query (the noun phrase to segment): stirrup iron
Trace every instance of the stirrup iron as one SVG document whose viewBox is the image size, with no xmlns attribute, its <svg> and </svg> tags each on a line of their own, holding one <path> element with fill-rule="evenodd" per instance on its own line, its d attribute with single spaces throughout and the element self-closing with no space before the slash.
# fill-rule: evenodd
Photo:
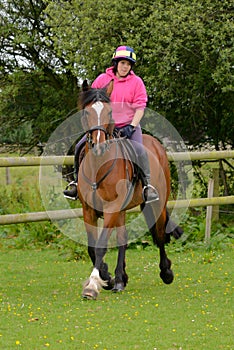
<svg viewBox="0 0 234 350">
<path fill-rule="evenodd" d="M 78 193 L 75 195 L 77 196 L 72 196 L 65 193 L 66 192 L 70 192 L 73 190 L 68 191 L 68 190 L 70 186 L 74 186 L 77 187 L 77 182 L 73 181 L 71 181 L 66 187 L 66 188 L 63 192 L 65 198 L 72 200 L 77 200 L 78 198 Z M 76 191 L 77 192 L 77 188 Z"/>
<path fill-rule="evenodd" d="M 145 186 L 144 185 L 142 192 L 142 196 L 143 200 L 146 204 L 151 203 L 155 201 L 159 201 L 159 197 L 158 192 L 155 187 L 149 184 Z M 153 190 L 151 191 L 154 192 L 155 196 L 155 197 L 150 199 L 149 197 L 148 199 L 148 192 L 149 188 Z"/>
</svg>

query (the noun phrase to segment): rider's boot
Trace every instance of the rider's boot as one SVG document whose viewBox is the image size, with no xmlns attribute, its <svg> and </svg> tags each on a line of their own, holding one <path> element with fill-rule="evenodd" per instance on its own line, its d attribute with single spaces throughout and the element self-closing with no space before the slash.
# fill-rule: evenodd
<svg viewBox="0 0 234 350">
<path fill-rule="evenodd" d="M 65 190 L 63 191 L 64 197 L 69 199 L 72 200 L 77 200 L 78 198 L 78 192 L 77 188 L 78 180 L 78 169 L 79 171 L 78 162 L 78 154 L 75 154 L 74 163 L 74 180 L 67 185 Z"/>
<path fill-rule="evenodd" d="M 80 140 L 76 145 L 75 149 L 74 162 L 74 181 L 70 182 L 67 186 L 65 190 L 63 192 L 65 197 L 69 199 L 76 200 L 78 199 L 78 189 L 77 191 L 78 177 L 79 168 L 80 158 L 81 160 L 84 156 L 84 147 L 86 140 L 86 136 L 83 136 Z"/>
<path fill-rule="evenodd" d="M 77 175 L 76 178 L 65 187 L 67 188 L 63 191 L 64 197 L 72 200 L 77 200 L 78 198 L 77 181 Z"/>
<path fill-rule="evenodd" d="M 158 192 L 156 188 L 150 184 L 150 169 L 149 165 L 148 156 L 146 152 L 142 152 L 142 153 L 139 158 L 140 164 L 139 163 L 142 172 L 143 182 L 143 186 L 142 197 L 146 204 L 159 200 L 159 196 Z"/>
</svg>

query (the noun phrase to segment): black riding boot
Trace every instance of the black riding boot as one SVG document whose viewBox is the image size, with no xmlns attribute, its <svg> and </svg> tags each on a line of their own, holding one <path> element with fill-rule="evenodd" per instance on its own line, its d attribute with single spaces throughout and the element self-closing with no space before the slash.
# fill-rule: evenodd
<svg viewBox="0 0 234 350">
<path fill-rule="evenodd" d="M 146 152 L 142 152 L 142 153 L 138 159 L 139 159 L 139 164 L 142 174 L 143 189 L 142 193 L 143 199 L 144 200 L 146 204 L 154 201 L 158 201 L 159 200 L 159 196 L 158 192 L 156 188 L 150 184 L 150 169 L 149 165 L 148 156 Z"/>
<path fill-rule="evenodd" d="M 78 198 L 77 183 L 77 179 L 73 179 L 75 180 L 71 182 L 66 186 L 66 189 L 62 192 L 64 193 L 64 197 L 72 200 L 77 200 Z"/>
<path fill-rule="evenodd" d="M 75 153 L 74 162 L 74 180 L 68 184 L 66 188 L 63 192 L 64 193 L 64 197 L 73 200 L 77 200 L 78 198 L 77 184 L 78 182 L 78 173 L 79 169 L 78 164 L 78 160 L 79 152 L 77 152 Z"/>
</svg>

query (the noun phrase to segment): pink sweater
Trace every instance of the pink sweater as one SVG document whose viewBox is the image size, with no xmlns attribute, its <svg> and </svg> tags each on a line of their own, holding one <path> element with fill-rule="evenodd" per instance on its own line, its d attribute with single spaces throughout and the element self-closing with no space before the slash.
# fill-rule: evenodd
<svg viewBox="0 0 234 350">
<path fill-rule="evenodd" d="M 142 110 L 146 107 L 147 99 L 147 95 L 145 86 L 141 78 L 136 75 L 132 70 L 126 78 L 120 79 L 117 78 L 113 71 L 113 67 L 111 67 L 106 69 L 106 72 L 98 76 L 94 81 L 91 88 L 102 88 L 106 86 L 113 78 L 114 82 L 114 87 L 110 97 L 112 105 L 112 113 L 117 127 L 120 127 L 124 125 L 130 124 L 134 116 L 136 110 Z"/>
</svg>

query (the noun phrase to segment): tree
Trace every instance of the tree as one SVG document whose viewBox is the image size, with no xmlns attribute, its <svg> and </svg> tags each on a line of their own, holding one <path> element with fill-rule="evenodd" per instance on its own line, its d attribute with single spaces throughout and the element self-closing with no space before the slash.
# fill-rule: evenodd
<svg viewBox="0 0 234 350">
<path fill-rule="evenodd" d="M 76 95 L 72 95 L 68 96 L 68 92 L 71 90 L 70 86 L 70 81 L 66 81 L 66 75 L 61 80 L 63 84 L 60 89 L 56 89 L 46 76 L 39 71 L 36 70 L 31 72 L 17 71 L 7 76 L 1 94 L 1 111 L 2 109 L 0 132 L 2 141 L 18 144 L 29 149 L 40 143 L 46 142 L 49 136 L 67 115 L 76 105 Z M 25 128 L 29 131 L 25 136 L 25 138 L 19 137 Z M 62 89 L 67 87 L 66 94 Z"/>
<path fill-rule="evenodd" d="M 186 141 L 194 145 L 199 145 L 205 141 L 217 148 L 225 148 L 227 144 L 233 144 L 233 129 L 229 127 L 233 121 L 234 89 L 234 75 L 233 71 L 234 61 L 233 39 L 234 35 L 233 6 L 230 1 L 204 1 L 200 0 L 174 1 L 146 1 L 142 3 L 136 1 L 126 2 L 121 0 L 113 1 L 88 0 L 84 2 L 72 1 L 49 1 L 46 11 L 48 15 L 47 23 L 54 29 L 54 44 L 57 52 L 64 52 L 74 74 L 92 80 L 109 64 L 111 55 L 115 48 L 121 44 L 128 44 L 136 49 L 138 57 L 137 71 L 145 80 L 150 98 L 150 107 L 166 116 L 178 130 Z"/>
<path fill-rule="evenodd" d="M 189 140 L 193 144 L 200 144 L 207 141 L 218 149 L 228 144 L 233 144 L 234 138 L 233 130 L 230 129 L 230 124 L 233 119 L 234 91 L 234 77 L 233 66 L 234 62 L 233 39 L 234 30 L 233 15 L 233 5 L 228 1 L 181 1 L 177 2 L 167 1 L 165 6 L 162 1 L 153 11 L 147 22 L 152 37 L 147 41 L 148 51 L 148 67 L 155 67 L 158 87 L 156 93 L 152 92 L 152 97 L 165 112 L 167 117 L 178 129 L 184 138 Z M 148 86 L 154 86 L 154 77 L 148 73 Z"/>
<path fill-rule="evenodd" d="M 62 120 L 66 118 L 67 114 L 76 107 L 78 90 L 77 79 L 71 72 L 66 63 L 62 55 L 60 57 L 53 47 L 53 42 L 50 38 L 50 28 L 45 22 L 45 16 L 44 11 L 46 7 L 45 2 L 41 0 L 3 0 L 0 5 L 0 12 L 1 16 L 0 20 L 1 26 L 0 33 L 1 37 L 0 58 L 0 79 L 1 83 L 0 102 L 1 136 L 6 137 L 11 134 L 12 130 L 21 129 L 30 124 L 32 128 L 32 135 L 31 139 L 25 140 L 27 145 L 34 146 L 40 141 L 46 141 L 51 133 Z"/>
<path fill-rule="evenodd" d="M 15 91 L 21 99 L 14 98 L 17 103 L 7 104 L 12 112 L 14 106 L 15 118 L 18 114 L 19 100 L 23 101 L 29 91 L 20 82 L 40 83 L 32 91 L 40 91 L 41 95 L 40 105 L 41 109 L 37 105 L 36 112 L 38 117 L 34 123 L 38 126 L 39 120 L 61 120 L 76 105 L 77 84 L 86 77 L 90 82 L 110 64 L 112 54 L 118 45 L 126 44 L 135 48 L 138 59 L 135 72 L 142 76 L 146 84 L 149 96 L 149 107 L 162 114 L 173 124 L 188 143 L 196 146 L 206 141 L 217 149 L 226 147 L 234 142 L 233 128 L 229 127 L 233 124 L 234 86 L 234 59 L 233 40 L 234 36 L 233 5 L 229 0 L 182 0 L 176 1 L 168 0 L 146 1 L 142 3 L 135 0 L 130 1 L 116 0 L 109 1 L 91 0 L 82 1 L 78 0 L 3 0 L 0 6 L 1 20 L 1 46 L 0 50 L 1 80 L 5 82 L 4 91 L 0 100 L 5 107 L 7 91 L 11 90 L 12 79 L 16 82 Z M 38 129 L 34 128 L 36 137 L 40 135 L 46 136 L 51 130 L 45 130 L 42 122 Z M 25 79 L 14 79 L 9 74 L 13 72 L 19 77 L 22 73 Z M 35 121 L 23 108 L 21 115 Z M 57 102 L 57 109 L 54 118 L 53 113 Z M 58 125 L 54 122 L 52 128 Z"/>
</svg>

